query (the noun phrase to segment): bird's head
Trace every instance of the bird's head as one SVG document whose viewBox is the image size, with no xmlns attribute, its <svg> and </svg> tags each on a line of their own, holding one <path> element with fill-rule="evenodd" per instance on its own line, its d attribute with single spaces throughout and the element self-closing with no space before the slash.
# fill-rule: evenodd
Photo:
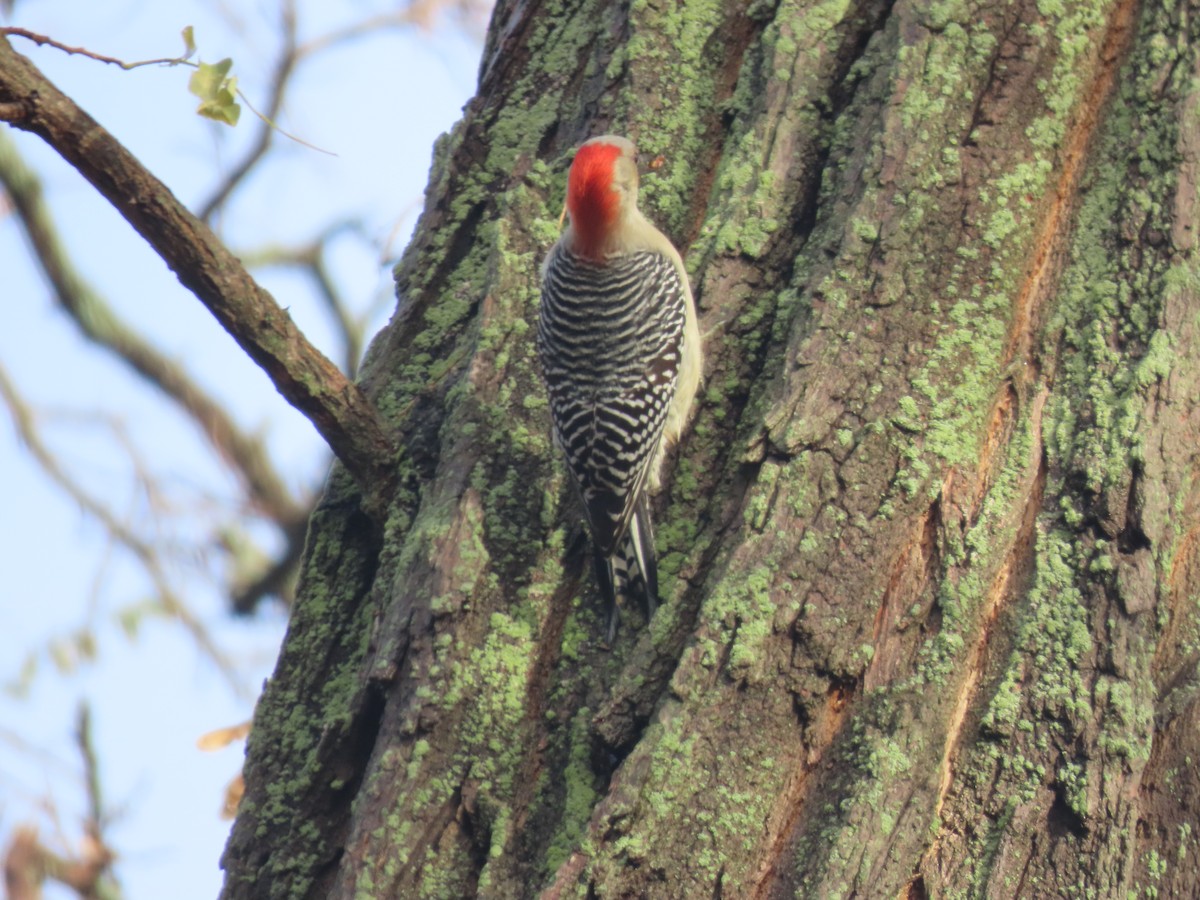
<svg viewBox="0 0 1200 900">
<path fill-rule="evenodd" d="M 584 257 L 599 260 L 618 245 L 623 226 L 637 215 L 638 174 L 635 145 L 625 137 L 607 135 L 590 139 L 578 149 L 570 170 L 566 202 L 574 237 L 574 250 Z"/>
</svg>

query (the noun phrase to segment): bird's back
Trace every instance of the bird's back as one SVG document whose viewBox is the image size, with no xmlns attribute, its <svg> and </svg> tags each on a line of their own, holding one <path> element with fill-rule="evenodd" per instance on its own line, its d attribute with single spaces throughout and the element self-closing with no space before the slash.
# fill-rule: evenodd
<svg viewBox="0 0 1200 900">
<path fill-rule="evenodd" d="M 550 399 L 555 434 L 582 495 L 596 548 L 609 553 L 627 528 L 663 430 L 679 373 L 687 296 L 673 260 L 652 250 L 621 254 L 597 263 L 576 255 L 561 241 L 552 251 L 545 264 L 538 330 L 538 348 Z"/>
</svg>

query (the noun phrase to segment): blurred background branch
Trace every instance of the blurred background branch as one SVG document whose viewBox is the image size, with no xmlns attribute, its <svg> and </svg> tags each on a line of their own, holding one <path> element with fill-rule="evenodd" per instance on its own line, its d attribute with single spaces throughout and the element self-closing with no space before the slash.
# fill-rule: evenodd
<svg viewBox="0 0 1200 900">
<path fill-rule="evenodd" d="M 37 828 L 31 825 L 22 825 L 16 828 L 8 842 L 4 856 L 5 884 L 9 900 L 40 900 L 46 881 L 52 881 L 70 889 L 85 900 L 117 900 L 123 895 L 111 869 L 117 856 L 107 843 L 106 830 L 110 817 L 104 805 L 100 768 L 93 738 L 90 706 L 83 702 L 78 708 L 74 738 L 82 763 L 82 781 L 87 807 L 75 850 L 57 849 L 44 842 Z M 66 837 L 60 834 L 58 843 L 66 845 Z"/>
</svg>

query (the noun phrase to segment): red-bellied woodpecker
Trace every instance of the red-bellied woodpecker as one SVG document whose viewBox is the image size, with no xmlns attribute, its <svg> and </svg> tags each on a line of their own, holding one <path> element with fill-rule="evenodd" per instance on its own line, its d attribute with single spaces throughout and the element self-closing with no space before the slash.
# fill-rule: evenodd
<svg viewBox="0 0 1200 900">
<path fill-rule="evenodd" d="M 603 136 L 587 141 L 578 149 L 570 170 L 566 204 L 571 222 L 544 261 L 537 345 L 549 397 L 554 436 L 581 497 L 593 545 L 597 579 L 610 604 L 607 636 L 612 643 L 618 620 L 618 597 L 644 600 L 650 616 L 657 606 L 657 566 L 647 493 L 659 488 L 659 471 L 666 446 L 680 438 L 701 378 L 701 347 L 695 306 L 681 257 L 668 239 L 644 217 L 637 206 L 638 176 L 635 145 L 623 137 Z"/>
</svg>

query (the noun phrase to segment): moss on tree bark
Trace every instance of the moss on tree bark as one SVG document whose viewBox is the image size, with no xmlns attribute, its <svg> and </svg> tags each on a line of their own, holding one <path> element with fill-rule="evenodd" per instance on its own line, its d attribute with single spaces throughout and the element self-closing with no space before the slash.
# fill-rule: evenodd
<svg viewBox="0 0 1200 900">
<path fill-rule="evenodd" d="M 1036 2 L 523 3 L 501 1 L 494 16 L 475 100 L 436 150 L 424 216 L 398 273 L 398 313 L 370 351 L 363 384 L 398 435 L 400 489 L 382 535 L 358 510 L 353 485 L 337 471 L 312 525 L 294 621 L 249 740 L 246 797 L 225 856 L 227 897 L 675 897 L 1174 896 L 1194 891 L 1200 566 L 1196 450 L 1200 429 L 1195 206 L 1200 162 L 1199 9 L 1186 3 Z M 628 132 L 659 166 L 645 176 L 644 206 L 684 248 L 700 306 L 708 364 L 698 414 L 656 507 L 665 604 L 647 629 L 632 611 L 611 651 L 586 557 L 580 515 L 552 451 L 532 346 L 539 262 L 556 231 L 570 149 L 590 134 Z"/>
</svg>

